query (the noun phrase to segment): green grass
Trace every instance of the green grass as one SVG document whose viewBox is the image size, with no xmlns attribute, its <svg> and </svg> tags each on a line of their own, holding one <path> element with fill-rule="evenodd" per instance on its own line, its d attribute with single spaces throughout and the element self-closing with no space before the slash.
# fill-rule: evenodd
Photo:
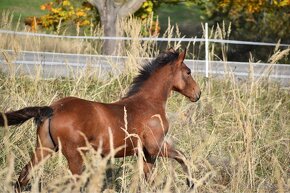
<svg viewBox="0 0 290 193">
<path fill-rule="evenodd" d="M 25 1 L 21 0 L 1 0 L 0 3 L 0 13 L 2 16 L 2 12 L 5 11 L 9 10 L 9 11 L 14 13 L 14 22 L 18 22 L 17 21 L 20 17 L 22 22 L 25 18 L 31 16 L 40 16 L 44 14 L 46 12 L 41 10 L 40 9 L 40 5 L 45 3 L 49 1 L 45 0 L 29 0 Z"/>
<path fill-rule="evenodd" d="M 201 10 L 198 8 L 192 3 L 180 3 L 176 4 L 161 4 L 160 8 L 158 9 L 156 13 L 158 16 L 160 21 L 161 29 L 161 33 L 165 31 L 167 28 L 168 24 L 168 20 L 170 17 L 171 25 L 176 25 L 177 23 L 180 30 L 184 34 L 188 36 L 193 36 L 197 35 L 196 32 L 197 28 L 201 29 L 200 28 L 201 18 L 200 19 Z"/>
</svg>

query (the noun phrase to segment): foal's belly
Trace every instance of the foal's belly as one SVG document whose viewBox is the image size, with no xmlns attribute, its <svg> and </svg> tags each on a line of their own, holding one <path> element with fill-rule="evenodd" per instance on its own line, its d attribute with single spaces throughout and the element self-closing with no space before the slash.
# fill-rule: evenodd
<svg viewBox="0 0 290 193">
<path fill-rule="evenodd" d="M 97 138 L 89 142 L 94 148 L 96 150 L 101 150 L 101 154 L 104 156 L 111 155 L 118 158 L 119 157 L 130 156 L 136 154 L 138 151 L 138 147 L 136 137 L 127 137 L 126 139 L 126 135 L 124 131 L 116 133 L 114 130 L 109 131 L 108 129 L 108 132 L 97 136 Z"/>
</svg>

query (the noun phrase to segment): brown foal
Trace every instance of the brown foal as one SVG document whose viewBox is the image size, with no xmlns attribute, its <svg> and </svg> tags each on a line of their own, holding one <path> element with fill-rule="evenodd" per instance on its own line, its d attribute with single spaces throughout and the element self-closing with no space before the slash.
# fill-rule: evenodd
<svg viewBox="0 0 290 193">
<path fill-rule="evenodd" d="M 165 52 L 161 53 L 157 58 L 143 67 L 135 78 L 127 95 L 119 101 L 109 104 L 90 101 L 74 97 L 68 97 L 60 99 L 49 106 L 39 107 L 29 107 L 13 112 L 4 113 L 5 116 L 0 116 L 0 126 L 21 124 L 27 120 L 34 117 L 37 125 L 37 134 L 38 138 L 34 155 L 32 157 L 30 162 L 22 169 L 16 185 L 16 191 L 20 192 L 28 182 L 31 169 L 43 159 L 48 156 L 61 145 L 61 150 L 68 162 L 69 168 L 72 174 L 81 175 L 83 160 L 79 148 L 86 146 L 86 139 L 96 149 L 102 149 L 101 155 L 106 156 L 111 152 L 110 140 L 112 140 L 114 148 L 119 150 L 115 152 L 115 157 L 119 157 L 137 155 L 137 144 L 140 139 L 144 154 L 144 170 L 145 178 L 148 179 L 156 157 L 168 157 L 174 159 L 179 163 L 188 176 L 187 183 L 190 187 L 193 187 L 190 171 L 187 165 L 185 156 L 164 140 L 169 128 L 169 126 L 165 111 L 166 102 L 172 90 L 176 91 L 189 98 L 190 101 L 195 102 L 199 100 L 201 92 L 199 86 L 192 78 L 190 69 L 183 62 L 186 54 L 186 50 L 180 53 L 171 48 Z M 125 110 L 127 118 L 127 126 L 124 119 Z M 138 139 L 130 134 L 138 135 Z M 126 132 L 123 128 L 127 128 Z"/>
</svg>

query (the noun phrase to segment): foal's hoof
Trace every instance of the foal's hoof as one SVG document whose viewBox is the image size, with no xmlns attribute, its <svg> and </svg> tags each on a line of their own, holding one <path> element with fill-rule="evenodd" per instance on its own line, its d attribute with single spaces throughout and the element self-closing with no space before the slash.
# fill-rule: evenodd
<svg viewBox="0 0 290 193">
<path fill-rule="evenodd" d="M 19 183 L 20 182 L 16 182 L 14 185 L 14 192 L 17 193 L 21 193 L 21 187 Z"/>
<path fill-rule="evenodd" d="M 191 190 L 194 189 L 194 184 L 192 180 L 187 179 L 187 185 Z"/>
</svg>

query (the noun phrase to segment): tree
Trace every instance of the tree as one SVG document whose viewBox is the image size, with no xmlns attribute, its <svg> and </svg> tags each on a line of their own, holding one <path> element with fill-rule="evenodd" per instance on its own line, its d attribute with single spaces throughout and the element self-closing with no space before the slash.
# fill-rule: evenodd
<svg viewBox="0 0 290 193">
<path fill-rule="evenodd" d="M 142 5 L 145 1 L 146 0 L 88 0 L 92 5 L 96 7 L 99 13 L 101 23 L 104 29 L 104 35 L 109 37 L 113 37 L 117 36 L 117 22 L 118 20 L 129 16 L 136 12 Z M 104 43 L 104 48 L 103 52 L 108 55 L 115 54 L 116 50 L 116 41 L 112 40 L 105 40 Z"/>
<path fill-rule="evenodd" d="M 82 0 L 78 1 L 72 0 L 51 0 L 53 1 L 44 4 L 40 6 L 40 9 L 46 11 L 46 14 L 39 17 L 32 16 L 25 19 L 25 24 L 31 26 L 31 31 L 37 31 L 37 27 L 40 26 L 49 31 L 58 31 L 60 24 L 66 28 L 73 29 L 81 29 L 85 31 L 89 27 L 93 27 L 97 26 L 100 21 L 104 29 L 104 35 L 109 37 L 113 37 L 117 36 L 117 22 L 118 20 L 134 14 L 138 9 L 138 11 L 135 15 L 142 20 L 146 20 L 152 14 L 154 5 L 153 4 L 153 0 Z M 116 50 L 116 41 L 112 40 L 104 40 L 103 53 L 106 54 L 114 54 Z M 150 33 L 150 26 L 145 26 L 145 31 Z"/>
<path fill-rule="evenodd" d="M 155 10 L 159 7 L 161 3 L 167 3 L 176 4 L 181 0 L 77 0 L 53 0 L 50 2 L 46 3 L 41 6 L 41 10 L 44 10 L 48 13 L 40 17 L 35 17 L 33 16 L 26 19 L 25 23 L 31 26 L 32 31 L 37 31 L 37 26 L 41 26 L 47 30 L 51 31 L 55 31 L 59 30 L 60 23 L 67 28 L 77 27 L 77 29 L 85 29 L 88 27 L 94 27 L 100 21 L 104 29 L 104 36 L 110 37 L 114 37 L 118 35 L 117 30 L 117 22 L 121 19 L 133 15 L 145 20 L 152 15 L 153 10 Z M 116 54 L 117 42 L 113 40 L 105 40 L 103 47 L 103 54 Z M 157 35 L 160 29 L 158 21 L 152 22 L 152 26 L 144 26 L 144 34 Z"/>
</svg>

